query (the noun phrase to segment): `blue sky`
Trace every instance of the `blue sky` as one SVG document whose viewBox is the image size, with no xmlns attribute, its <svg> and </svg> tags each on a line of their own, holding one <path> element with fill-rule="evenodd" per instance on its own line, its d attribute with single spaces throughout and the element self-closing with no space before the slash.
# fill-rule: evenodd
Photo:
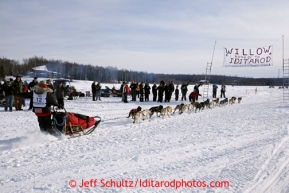
<svg viewBox="0 0 289 193">
<path fill-rule="evenodd" d="M 257 0 L 252 1 L 204 0 L 141 0 L 64 0 L 60 1 L 54 0 L 45 1 L 31 0 L 0 0 L 0 57 L 19 60 L 35 56 L 42 56 L 48 59 L 57 59 L 85 64 L 104 66 L 112 66 L 123 69 L 160 73 L 179 74 L 205 74 L 206 64 L 212 60 L 215 41 L 217 42 L 214 52 L 212 74 L 251 77 L 277 77 L 279 68 L 282 76 L 282 35 L 284 35 L 285 52 L 284 57 L 289 59 L 289 10 L 289 1 L 269 0 L 264 2 Z M 248 67 L 236 68 L 223 67 L 224 47 L 254 48 L 273 44 L 273 67 L 260 67 L 252 68 Z"/>
</svg>

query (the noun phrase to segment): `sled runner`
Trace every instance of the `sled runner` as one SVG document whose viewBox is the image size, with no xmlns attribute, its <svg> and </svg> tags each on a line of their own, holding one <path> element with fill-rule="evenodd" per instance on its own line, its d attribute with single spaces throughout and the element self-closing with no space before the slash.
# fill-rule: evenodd
<svg viewBox="0 0 289 193">
<path fill-rule="evenodd" d="M 91 134 L 96 128 L 101 121 L 101 118 L 97 116 L 93 117 L 91 117 L 84 115 L 71 112 L 68 112 L 64 109 L 54 109 L 54 112 L 52 112 L 52 125 L 57 134 L 56 135 L 62 134 L 65 135 L 72 137 L 77 137 L 79 136 Z"/>
</svg>

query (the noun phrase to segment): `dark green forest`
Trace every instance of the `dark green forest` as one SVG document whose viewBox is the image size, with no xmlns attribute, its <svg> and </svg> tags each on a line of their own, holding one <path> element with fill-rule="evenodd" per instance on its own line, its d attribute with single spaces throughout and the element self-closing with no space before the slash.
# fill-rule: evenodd
<svg viewBox="0 0 289 193">
<path fill-rule="evenodd" d="M 108 83 L 112 83 L 124 81 L 132 81 L 153 83 L 154 82 L 158 83 L 162 80 L 166 82 L 172 81 L 176 84 L 180 84 L 184 81 L 188 81 L 193 84 L 205 79 L 205 74 L 160 74 L 138 71 L 133 71 L 125 69 L 119 69 L 116 67 L 107 66 L 107 67 L 92 65 L 86 65 L 73 62 L 58 60 L 49 60 L 42 57 L 35 56 L 30 58 L 21 60 L 21 62 L 6 58 L 0 58 L 0 77 L 3 78 L 6 76 L 15 76 L 19 74 L 33 77 L 34 75 L 32 68 L 45 65 L 49 71 L 58 72 L 53 74 L 45 74 L 42 76 L 49 78 L 60 78 L 97 81 Z M 254 78 L 220 75 L 210 75 L 210 83 L 220 84 L 224 83 L 228 85 L 235 84 L 235 85 L 258 86 L 266 86 L 271 85 L 278 86 L 282 85 L 283 78 Z"/>
</svg>

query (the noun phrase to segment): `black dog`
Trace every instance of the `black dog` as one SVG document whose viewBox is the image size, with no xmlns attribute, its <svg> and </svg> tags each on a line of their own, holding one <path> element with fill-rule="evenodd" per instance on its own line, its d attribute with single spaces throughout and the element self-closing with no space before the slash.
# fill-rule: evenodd
<svg viewBox="0 0 289 193">
<path fill-rule="evenodd" d="M 158 117 L 160 116 L 157 114 L 162 112 L 160 111 L 164 108 L 163 107 L 161 104 L 160 106 L 152 107 L 149 109 L 151 112 L 150 118 L 154 113 L 155 111 Z"/>
<path fill-rule="evenodd" d="M 142 108 L 139 106 L 135 109 L 132 109 L 129 113 L 128 117 L 126 118 L 132 117 L 134 119 L 135 114 L 140 111 L 141 111 Z"/>
<path fill-rule="evenodd" d="M 200 113 L 200 110 L 204 109 L 204 102 L 198 103 L 199 102 L 195 102 L 195 113 L 196 113 L 198 109 Z"/>
<path fill-rule="evenodd" d="M 227 102 L 228 104 L 228 99 L 226 98 L 221 101 L 220 102 L 220 106 L 225 105 Z"/>
<path fill-rule="evenodd" d="M 207 106 L 205 107 L 210 108 L 210 100 L 208 98 L 205 102 L 204 100 L 204 107 Z"/>
</svg>

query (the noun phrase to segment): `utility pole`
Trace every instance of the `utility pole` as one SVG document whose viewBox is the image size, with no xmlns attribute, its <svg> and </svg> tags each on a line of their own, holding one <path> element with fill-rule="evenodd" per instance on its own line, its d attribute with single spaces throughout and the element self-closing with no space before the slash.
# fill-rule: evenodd
<svg viewBox="0 0 289 193">
<path fill-rule="evenodd" d="M 278 80 L 280 76 L 279 77 L 280 73 L 280 69 L 278 69 Z"/>
</svg>

